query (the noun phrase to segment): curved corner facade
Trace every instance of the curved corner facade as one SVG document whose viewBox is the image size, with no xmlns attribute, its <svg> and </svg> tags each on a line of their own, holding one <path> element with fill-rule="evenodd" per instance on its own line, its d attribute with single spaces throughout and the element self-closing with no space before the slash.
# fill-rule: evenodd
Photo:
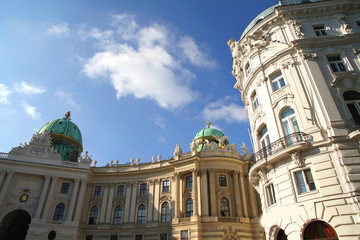
<svg viewBox="0 0 360 240">
<path fill-rule="evenodd" d="M 235 88 L 239 90 L 250 120 L 252 138 L 254 145 L 254 153 L 249 173 L 249 180 L 260 195 L 263 214 L 260 220 L 265 229 L 266 239 L 315 239 L 314 234 L 329 239 L 358 239 L 360 235 L 359 201 L 360 197 L 360 157 L 359 153 L 360 119 L 360 0 L 295 1 L 293 3 L 275 5 L 272 12 L 261 16 L 261 21 L 256 22 L 246 30 L 239 41 L 232 39 L 228 41 L 233 57 L 232 73 L 236 80 Z"/>
</svg>

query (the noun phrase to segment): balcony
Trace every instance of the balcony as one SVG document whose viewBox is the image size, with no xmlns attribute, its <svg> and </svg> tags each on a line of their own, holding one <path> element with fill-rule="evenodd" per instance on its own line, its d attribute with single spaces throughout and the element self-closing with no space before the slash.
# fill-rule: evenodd
<svg viewBox="0 0 360 240">
<path fill-rule="evenodd" d="M 291 151 L 297 151 L 305 145 L 306 147 L 312 140 L 312 136 L 302 132 L 296 132 L 291 134 L 277 140 L 266 147 L 253 154 L 251 158 L 251 162 L 252 162 L 254 166 L 256 164 L 263 159 L 268 160 L 275 158 L 276 156 L 283 155 L 283 153 L 287 153 Z"/>
<path fill-rule="evenodd" d="M 347 128 L 349 133 L 349 137 L 353 139 L 357 139 L 360 138 L 360 120 L 358 119 L 351 119 L 347 121 L 346 120 L 345 124 Z"/>
</svg>

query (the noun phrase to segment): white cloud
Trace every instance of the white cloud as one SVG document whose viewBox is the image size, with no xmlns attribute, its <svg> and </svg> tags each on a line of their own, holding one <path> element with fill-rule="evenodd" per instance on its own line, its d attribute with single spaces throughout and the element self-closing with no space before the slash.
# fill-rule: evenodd
<svg viewBox="0 0 360 240">
<path fill-rule="evenodd" d="M 40 113 L 38 112 L 37 111 L 36 107 L 30 105 L 25 102 L 23 102 L 22 105 L 23 109 L 24 109 L 26 114 L 30 116 L 32 118 L 36 119 L 40 119 Z"/>
<path fill-rule="evenodd" d="M 8 89 L 8 88 L 5 84 L 1 84 L 0 82 L 0 104 L 5 104 L 9 103 L 8 96 L 11 95 L 12 91 Z"/>
<path fill-rule="evenodd" d="M 40 94 L 45 92 L 46 90 L 47 89 L 43 86 L 39 86 L 31 85 L 23 81 L 19 82 L 21 83 L 14 83 L 14 87 L 15 91 L 22 93 L 29 94 Z"/>
<path fill-rule="evenodd" d="M 165 142 L 166 140 L 166 138 L 164 137 L 158 137 L 158 141 L 161 142 Z"/>
<path fill-rule="evenodd" d="M 181 48 L 185 56 L 190 62 L 196 66 L 201 67 L 212 67 L 216 66 L 216 65 L 215 61 L 210 58 L 207 54 L 201 51 L 200 50 L 193 39 L 190 37 L 183 37 L 181 40 L 180 44 L 180 48 Z"/>
<path fill-rule="evenodd" d="M 65 101 L 68 105 L 77 109 L 80 110 L 80 106 L 72 99 L 72 94 L 63 92 L 61 91 L 57 91 L 55 94 L 56 98 L 57 97 L 61 100 Z"/>
<path fill-rule="evenodd" d="M 162 115 L 158 114 L 154 116 L 153 119 L 154 123 L 158 126 L 162 128 L 165 128 L 166 125 L 165 124 L 166 120 Z"/>
<path fill-rule="evenodd" d="M 196 45 L 194 41 L 188 44 L 198 55 L 203 57 L 202 63 L 195 64 L 196 59 L 194 56 L 185 58 L 188 62 L 184 62 L 184 53 L 182 51 L 185 47 L 185 40 L 180 42 L 178 39 L 185 39 L 174 35 L 166 27 L 157 23 L 147 26 L 140 26 L 136 23 L 133 15 L 122 14 L 120 15 L 114 15 L 111 27 L 115 30 L 90 30 L 88 34 L 99 41 L 97 46 L 101 49 L 85 62 L 83 70 L 88 77 L 109 79 L 116 92 L 117 99 L 131 94 L 136 98 L 153 100 L 161 107 L 169 110 L 183 106 L 193 101 L 197 97 L 198 93 L 190 88 L 191 81 L 197 76 L 183 65 L 187 63 L 197 66 L 208 67 L 212 64 L 211 60 L 206 60 L 206 54 L 202 53 Z M 188 52 L 186 56 L 191 55 Z M 102 41 L 106 38 L 106 42 Z"/>
<path fill-rule="evenodd" d="M 245 108 L 233 102 L 231 102 L 231 98 L 230 96 L 226 96 L 226 97 L 215 102 L 211 103 L 208 104 L 202 112 L 202 115 L 205 120 L 211 120 L 209 121 L 218 120 L 225 120 L 227 123 L 236 122 L 240 123 L 245 122 L 248 120 L 247 114 Z"/>
<path fill-rule="evenodd" d="M 47 31 L 49 35 L 60 36 L 68 36 L 70 32 L 69 27 L 68 29 L 68 24 L 65 22 L 61 23 L 56 25 L 54 25 L 47 29 Z"/>
</svg>

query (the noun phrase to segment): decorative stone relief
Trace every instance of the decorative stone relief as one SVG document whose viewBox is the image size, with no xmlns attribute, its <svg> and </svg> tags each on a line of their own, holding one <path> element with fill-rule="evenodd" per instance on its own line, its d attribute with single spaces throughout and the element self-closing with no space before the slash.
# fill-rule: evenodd
<svg viewBox="0 0 360 240">
<path fill-rule="evenodd" d="M 305 33 L 303 33 L 302 28 L 301 21 L 291 21 L 291 24 L 294 30 L 296 37 L 299 37 L 297 38 L 301 39 L 305 38 Z"/>
<path fill-rule="evenodd" d="M 192 141 L 190 144 L 190 148 L 192 152 L 193 151 L 197 150 L 197 149 L 199 145 L 200 144 L 196 141 Z"/>
<path fill-rule="evenodd" d="M 302 53 L 304 61 L 305 60 L 309 59 L 313 59 L 317 57 L 318 57 L 317 53 L 313 51 L 303 51 Z"/>
<path fill-rule="evenodd" d="M 353 33 L 354 33 L 354 31 L 348 22 L 346 18 L 346 16 L 342 15 L 338 17 L 338 20 L 341 25 L 341 29 L 346 33 L 348 34 Z"/>
<path fill-rule="evenodd" d="M 13 154 L 25 156 L 31 156 L 43 158 L 47 158 L 61 160 L 61 155 L 57 153 L 57 152 L 56 148 L 52 146 L 51 141 L 50 135 L 46 130 L 42 133 L 34 134 L 29 144 L 25 143 L 25 144 L 20 143 L 19 147 L 14 147 L 9 153 L 9 154 Z"/>
<path fill-rule="evenodd" d="M 88 154 L 88 150 L 87 152 L 86 150 L 85 155 L 81 155 L 81 153 L 78 158 L 78 161 L 81 162 L 87 163 L 91 164 L 93 160 L 92 159 L 92 154 L 90 157 Z"/>
<path fill-rule="evenodd" d="M 290 153 L 291 158 L 297 166 L 300 166 L 298 167 L 302 166 L 302 163 L 298 152 L 292 152 L 294 153 Z"/>
</svg>

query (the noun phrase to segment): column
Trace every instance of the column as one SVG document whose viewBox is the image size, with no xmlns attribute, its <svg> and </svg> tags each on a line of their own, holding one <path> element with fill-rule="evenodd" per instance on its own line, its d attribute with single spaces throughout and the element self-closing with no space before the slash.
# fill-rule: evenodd
<svg viewBox="0 0 360 240">
<path fill-rule="evenodd" d="M 39 201 L 37 205 L 37 207 L 34 219 L 39 219 L 41 216 L 42 211 L 44 206 L 43 206 L 46 195 L 48 190 L 49 184 L 51 177 L 47 175 L 45 178 L 44 184 L 42 189 Z"/>
<path fill-rule="evenodd" d="M 58 177 L 52 177 L 50 188 L 50 189 L 47 196 L 43 214 L 41 218 L 42 219 L 46 220 L 50 207 L 50 205 L 52 201 L 54 192 Z"/>
<path fill-rule="evenodd" d="M 107 209 L 107 204 L 109 189 L 109 184 L 104 184 L 104 187 L 102 200 L 102 204 L 100 212 L 99 223 L 104 223 L 105 219 L 105 217 Z"/>
<path fill-rule="evenodd" d="M 130 213 L 129 211 L 130 216 L 129 218 L 129 222 L 134 223 L 135 223 L 135 219 L 136 209 L 135 209 L 137 204 L 136 200 L 137 192 L 137 187 L 138 183 L 136 182 L 134 183 L 133 184 L 131 198 Z"/>
<path fill-rule="evenodd" d="M 115 191 L 116 185 L 117 184 L 110 184 L 109 187 L 109 191 L 107 205 L 106 215 L 105 218 L 105 222 L 110 224 L 111 221 L 112 211 L 113 213 L 112 209 L 113 205 L 112 206 Z"/>
<path fill-rule="evenodd" d="M 194 169 L 192 170 L 193 186 L 193 190 L 192 188 L 193 194 L 193 205 L 194 209 L 192 210 L 194 210 L 193 214 L 194 216 L 198 216 L 198 195 L 197 178 L 198 173 L 197 175 L 197 173 L 198 171 Z"/>
<path fill-rule="evenodd" d="M 1 190 L 0 195 L 0 206 L 3 201 L 5 197 L 11 181 L 12 177 L 14 173 L 12 172 L 8 172 L 7 170 L 7 174 L 5 178 L 5 181 Z"/>
<path fill-rule="evenodd" d="M 237 217 L 241 217 L 243 216 L 241 204 L 241 199 L 239 183 L 239 173 L 238 171 L 234 171 L 232 172 L 234 184 L 234 194 L 235 198 L 236 210 Z"/>
<path fill-rule="evenodd" d="M 1 171 L 0 174 L 0 187 L 1 187 L 5 177 L 6 171 Z"/>
<path fill-rule="evenodd" d="M 66 221 L 72 221 L 73 213 L 76 200 L 77 196 L 78 189 L 79 185 L 79 181 L 81 180 L 77 179 L 74 179 L 74 185 L 71 197 L 71 200 L 69 205 L 67 218 Z"/>
<path fill-rule="evenodd" d="M 208 179 L 207 175 L 208 173 L 206 169 L 205 170 L 201 170 L 201 196 L 200 194 L 202 201 L 201 199 L 202 207 L 202 216 L 204 217 L 208 217 L 209 215 L 209 202 L 208 183 Z"/>
<path fill-rule="evenodd" d="M 74 222 L 79 222 L 80 214 L 84 208 L 83 205 L 87 183 L 85 179 L 81 179 L 80 186 L 79 197 L 77 201 L 74 216 Z"/>
<path fill-rule="evenodd" d="M 254 188 L 250 186 L 249 188 L 251 201 L 252 203 L 252 209 L 251 207 L 252 211 L 253 217 L 257 217 L 259 216 L 258 211 L 258 202 L 256 198 L 255 191 L 255 189 Z"/>
<path fill-rule="evenodd" d="M 155 208 L 154 201 L 154 180 L 150 180 L 148 183 L 149 188 L 148 197 L 147 215 L 147 222 L 151 222 L 153 219 L 153 209 Z"/>
<path fill-rule="evenodd" d="M 172 180 L 171 190 L 173 198 L 173 202 L 172 207 L 174 208 L 173 213 L 174 211 L 174 219 L 178 218 L 180 214 L 180 210 L 179 205 L 180 207 L 179 201 L 180 203 L 179 192 L 179 175 L 176 171 L 176 173 L 174 173 L 174 177 L 172 178 L 173 182 Z"/>
<path fill-rule="evenodd" d="M 207 171 L 209 171 L 210 187 L 210 212 L 211 216 L 216 216 L 216 197 L 215 199 L 216 193 L 216 186 L 215 175 L 214 170 L 211 169 Z"/>
<path fill-rule="evenodd" d="M 183 174 L 181 177 L 180 175 L 179 182 L 179 204 L 180 202 L 179 207 L 179 214 L 178 216 L 179 218 L 184 217 L 183 209 L 184 211 L 183 205 L 184 207 L 183 198 L 184 185 L 183 181 L 184 177 Z"/>
<path fill-rule="evenodd" d="M 154 209 L 154 213 L 153 220 L 156 222 L 158 222 L 159 214 L 159 206 L 160 190 L 160 179 L 156 179 L 154 182 L 154 205 L 153 203 Z"/>
<path fill-rule="evenodd" d="M 245 180 L 245 176 L 244 172 L 240 172 L 241 186 L 242 196 L 242 200 L 244 204 L 244 217 L 249 217 L 248 204 L 247 196 L 246 192 L 245 183 L 244 185 Z"/>
<path fill-rule="evenodd" d="M 124 212 L 124 218 L 123 222 L 125 223 L 129 222 L 130 203 L 131 199 L 131 194 L 132 186 L 131 184 L 127 184 L 126 187 L 126 196 Z"/>
</svg>

